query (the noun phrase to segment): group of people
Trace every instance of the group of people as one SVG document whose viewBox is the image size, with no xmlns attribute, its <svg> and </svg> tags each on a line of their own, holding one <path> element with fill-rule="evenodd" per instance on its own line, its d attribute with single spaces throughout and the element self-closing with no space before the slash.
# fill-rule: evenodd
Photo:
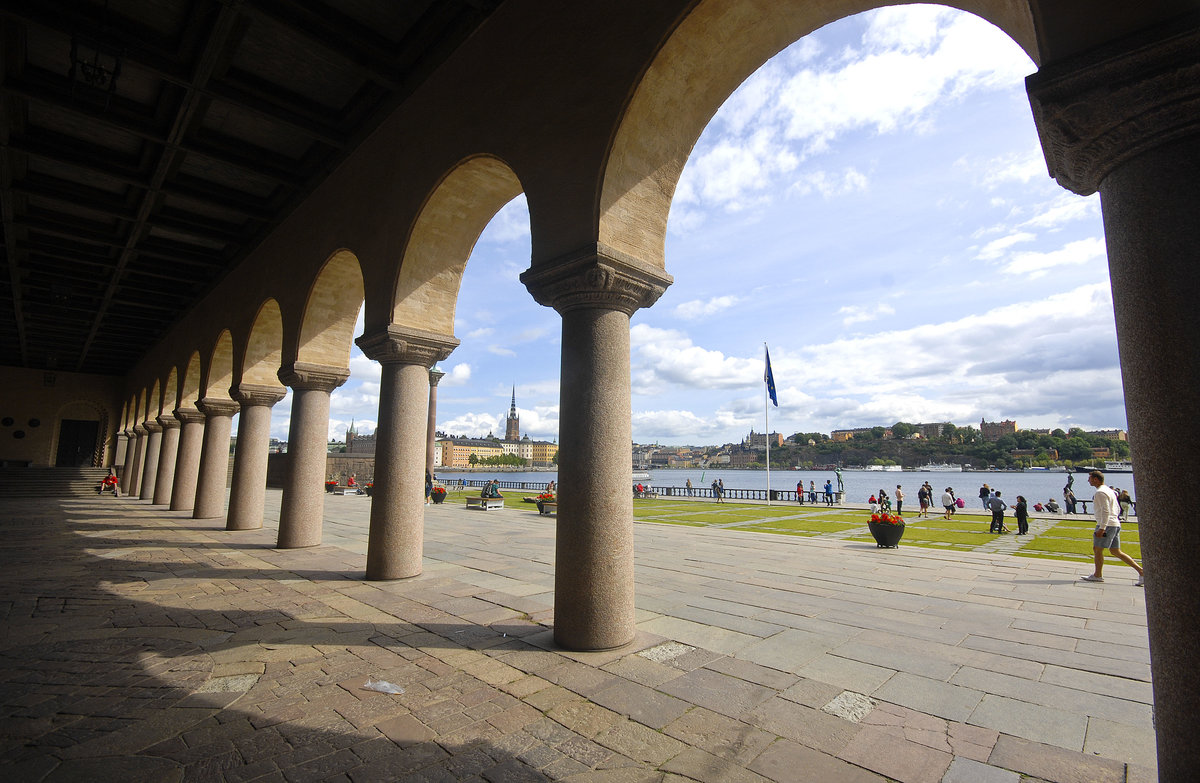
<svg viewBox="0 0 1200 783">
<path fill-rule="evenodd" d="M 502 498 L 503 496 L 500 492 L 499 480 L 495 479 L 492 479 L 484 485 L 481 491 L 481 497 L 486 498 Z"/>
<path fill-rule="evenodd" d="M 834 492 L 833 485 L 831 480 L 827 480 L 822 488 L 825 505 L 830 506 L 834 505 Z M 818 491 L 814 481 L 810 481 L 807 493 L 808 502 L 815 504 L 817 501 Z M 803 505 L 805 503 L 806 491 L 802 480 L 797 483 L 796 488 L 797 500 L 799 504 Z M 840 471 L 838 472 L 839 490 L 841 492 L 842 481 Z"/>
</svg>

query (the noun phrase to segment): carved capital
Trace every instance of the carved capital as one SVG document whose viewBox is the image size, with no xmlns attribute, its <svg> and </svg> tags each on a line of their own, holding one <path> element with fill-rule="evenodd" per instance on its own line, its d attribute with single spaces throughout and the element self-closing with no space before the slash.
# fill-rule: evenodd
<svg viewBox="0 0 1200 783">
<path fill-rule="evenodd" d="M 175 418 L 183 424 L 194 423 L 204 423 L 205 415 L 193 407 L 179 407 L 174 412 Z"/>
<path fill-rule="evenodd" d="M 239 412 L 240 407 L 237 403 L 230 399 L 215 398 L 205 397 L 196 402 L 197 409 L 207 417 L 214 417 L 225 416 L 230 417 Z"/>
<path fill-rule="evenodd" d="M 144 436 L 149 432 L 146 428 L 143 423 L 138 423 L 131 429 L 135 436 L 140 437 Z"/>
<path fill-rule="evenodd" d="M 146 431 L 150 434 L 161 432 L 163 428 L 156 420 L 148 420 L 141 425 L 146 429 Z"/>
<path fill-rule="evenodd" d="M 640 308 L 653 305 L 673 281 L 672 277 L 657 267 L 599 244 L 530 268 L 520 275 L 520 279 L 538 303 L 552 307 L 561 314 L 576 309 L 601 309 L 618 310 L 630 315 Z"/>
<path fill-rule="evenodd" d="M 162 415 L 157 417 L 157 421 L 164 430 L 179 428 L 182 422 L 173 415 Z"/>
<path fill-rule="evenodd" d="M 1193 29 L 1097 51 L 1045 67 L 1026 79 L 1027 90 L 1050 175 L 1066 188 L 1083 196 L 1096 192 L 1105 177 L 1123 163 L 1164 144 L 1200 133 L 1200 30 Z"/>
<path fill-rule="evenodd" d="M 357 338 L 355 342 L 367 357 L 385 364 L 408 364 L 431 368 L 436 362 L 446 359 L 459 344 L 459 340 L 442 334 L 412 328 L 389 325 L 386 329 Z"/>
<path fill-rule="evenodd" d="M 280 368 L 278 375 L 282 383 L 296 390 L 317 390 L 331 392 L 342 385 L 349 377 L 350 373 L 349 369 L 307 362 L 298 361 Z"/>
<path fill-rule="evenodd" d="M 429 371 L 430 388 L 436 388 L 443 377 L 444 377 L 445 373 L 431 368 Z"/>
<path fill-rule="evenodd" d="M 232 391 L 233 399 L 243 408 L 254 406 L 264 406 L 271 407 L 286 396 L 287 391 L 285 387 L 271 385 L 242 383 Z"/>
</svg>

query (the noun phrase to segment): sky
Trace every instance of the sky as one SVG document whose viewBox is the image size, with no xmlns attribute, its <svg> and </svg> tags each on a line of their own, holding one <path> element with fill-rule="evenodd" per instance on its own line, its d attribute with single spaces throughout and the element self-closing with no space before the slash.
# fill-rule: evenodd
<svg viewBox="0 0 1200 783">
<path fill-rule="evenodd" d="M 1099 198 L 1074 196 L 1049 179 L 1024 88 L 1024 77 L 1036 69 L 1029 57 L 1000 30 L 969 14 L 937 6 L 903 6 L 853 16 L 812 33 L 771 59 L 730 96 L 699 138 L 677 187 L 668 224 L 667 270 L 676 281 L 654 306 L 636 312 L 631 321 L 632 433 L 634 442 L 679 445 L 731 444 L 765 428 L 764 343 L 769 347 L 779 405 L 769 409 L 769 429 L 785 434 L 936 420 L 978 426 L 979 420 L 1015 420 L 1019 428 L 1125 428 L 1126 423 Z M 447 374 L 438 387 L 438 429 L 455 435 L 502 436 L 514 386 L 522 433 L 536 440 L 557 440 L 561 318 L 533 300 L 517 277 L 530 266 L 530 230 L 523 196 L 499 211 L 479 240 L 467 265 L 456 310 L 455 333 L 462 343 L 439 368 Z M 340 440 L 352 420 L 360 433 L 372 432 L 377 418 L 380 366 L 353 350 L 350 381 L 332 394 L 330 436 Z M 290 396 L 274 409 L 272 435 L 286 440 Z"/>
</svg>

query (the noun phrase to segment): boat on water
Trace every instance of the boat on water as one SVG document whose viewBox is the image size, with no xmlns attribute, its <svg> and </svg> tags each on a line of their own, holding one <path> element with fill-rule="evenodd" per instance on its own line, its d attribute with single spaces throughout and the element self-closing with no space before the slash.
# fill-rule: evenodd
<svg viewBox="0 0 1200 783">
<path fill-rule="evenodd" d="M 1119 460 L 1117 461 L 1106 461 L 1104 464 L 1104 473 L 1132 473 L 1133 469 L 1132 462 L 1125 460 Z"/>
<path fill-rule="evenodd" d="M 916 469 L 922 472 L 962 472 L 962 466 L 948 463 L 928 463 Z"/>
<path fill-rule="evenodd" d="M 867 471 L 876 471 L 898 472 L 902 470 L 901 465 L 868 465 L 866 468 Z"/>
</svg>

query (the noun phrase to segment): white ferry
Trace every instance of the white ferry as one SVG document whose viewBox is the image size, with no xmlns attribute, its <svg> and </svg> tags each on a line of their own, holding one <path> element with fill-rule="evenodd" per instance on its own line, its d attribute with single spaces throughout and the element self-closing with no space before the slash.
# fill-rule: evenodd
<svg viewBox="0 0 1200 783">
<path fill-rule="evenodd" d="M 962 466 L 953 464 L 943 463 L 928 463 L 916 469 L 923 472 L 962 472 Z"/>
<path fill-rule="evenodd" d="M 901 465 L 868 465 L 866 468 L 867 471 L 877 471 L 898 472 L 902 470 Z"/>
<path fill-rule="evenodd" d="M 1132 461 L 1108 461 L 1104 463 L 1104 473 L 1133 473 Z"/>
</svg>

